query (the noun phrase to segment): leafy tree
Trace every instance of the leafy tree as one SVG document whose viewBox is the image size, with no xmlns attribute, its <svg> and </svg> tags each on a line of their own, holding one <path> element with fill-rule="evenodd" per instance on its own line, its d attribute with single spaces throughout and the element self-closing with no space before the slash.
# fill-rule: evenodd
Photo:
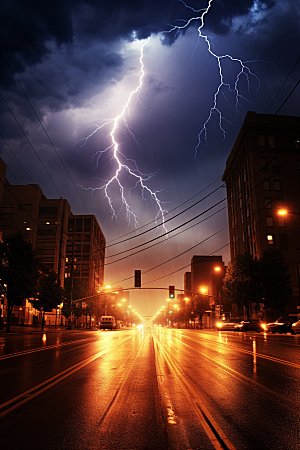
<svg viewBox="0 0 300 450">
<path fill-rule="evenodd" d="M 279 249 L 266 249 L 263 253 L 260 259 L 260 269 L 262 277 L 262 301 L 265 305 L 266 308 L 270 308 L 279 315 L 283 314 L 286 306 L 292 297 L 292 292 L 291 279 L 288 265 L 281 253 Z"/>
<path fill-rule="evenodd" d="M 6 296 L 8 309 L 7 314 L 7 330 L 9 333 L 12 311 L 14 306 L 22 306 L 25 299 L 36 296 L 36 289 L 38 276 L 37 261 L 31 242 L 23 238 L 21 231 L 14 234 L 9 234 L 5 235 L 0 243 L 0 281 L 1 291 L 5 292 Z"/>
<path fill-rule="evenodd" d="M 237 304 L 239 308 L 246 307 L 249 318 L 250 312 L 250 305 L 253 303 L 261 303 L 261 277 L 259 269 L 259 264 L 257 259 L 253 259 L 252 255 L 248 253 L 243 254 L 237 255 L 232 264 L 228 269 L 223 284 L 223 293 L 225 297 L 229 297 L 233 303 Z"/>
<path fill-rule="evenodd" d="M 59 283 L 58 276 L 55 272 L 51 271 L 48 273 L 44 273 L 39 277 L 38 284 L 38 292 L 37 299 L 33 300 L 30 300 L 34 307 L 40 311 L 42 311 L 42 321 L 41 330 L 44 330 L 44 325 L 45 313 L 57 308 L 59 304 L 63 303 L 65 296 L 64 289 L 62 289 Z"/>
</svg>

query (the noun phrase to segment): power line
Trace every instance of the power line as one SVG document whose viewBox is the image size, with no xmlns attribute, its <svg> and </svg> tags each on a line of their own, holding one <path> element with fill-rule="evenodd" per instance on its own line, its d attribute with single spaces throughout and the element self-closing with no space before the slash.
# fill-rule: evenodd
<svg viewBox="0 0 300 450">
<path fill-rule="evenodd" d="M 69 172 L 66 167 L 55 146 L 46 130 L 28 97 L 17 78 L 6 58 L 2 50 L 0 49 L 2 56 L 10 70 L 14 78 L 24 95 L 42 128 L 52 147 L 60 161 L 73 185 L 77 193 L 85 207 L 89 215 L 91 215 L 88 208 L 78 190 Z"/>
</svg>

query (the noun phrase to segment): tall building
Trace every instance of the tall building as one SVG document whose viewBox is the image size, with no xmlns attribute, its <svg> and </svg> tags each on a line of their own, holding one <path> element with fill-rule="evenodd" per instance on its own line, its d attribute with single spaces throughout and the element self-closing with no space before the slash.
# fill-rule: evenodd
<svg viewBox="0 0 300 450">
<path fill-rule="evenodd" d="M 245 251 L 250 253 L 255 257 L 260 258 L 264 249 L 270 247 L 278 247 L 289 264 L 292 279 L 294 300 L 300 305 L 299 299 L 300 221 L 300 117 L 265 115 L 248 112 L 236 141 L 228 158 L 223 176 L 227 190 L 231 259 Z M 277 213 L 283 208 L 288 212 L 284 217 Z"/>
<path fill-rule="evenodd" d="M 39 262 L 40 270 L 52 270 L 57 273 L 62 287 L 66 278 L 71 276 L 71 261 L 74 260 L 72 275 L 76 278 L 85 279 L 87 288 L 87 296 L 97 292 L 103 284 L 104 276 L 105 239 L 102 231 L 95 217 L 91 215 L 73 215 L 68 201 L 64 199 L 48 199 L 43 193 L 40 187 L 34 184 L 24 185 L 11 185 L 6 179 L 6 164 L 0 159 L 0 235 L 6 232 L 13 233 L 21 231 L 23 236 L 31 241 Z M 30 314 L 24 311 L 17 314 L 26 319 L 26 323 L 32 323 Z M 27 304 L 26 308 L 33 314 L 31 306 Z"/>
<path fill-rule="evenodd" d="M 85 280 L 89 290 L 89 296 L 98 291 L 103 286 L 104 276 L 104 263 L 106 242 L 102 231 L 94 215 L 73 215 L 71 214 L 68 221 L 68 236 L 66 252 L 66 261 L 65 278 L 72 277 L 75 279 Z"/>
<path fill-rule="evenodd" d="M 2 201 L 0 205 L 0 232 L 8 232 L 15 233 L 20 230 L 24 237 L 28 238 L 31 242 L 35 251 L 42 269 L 54 270 L 58 274 L 62 287 L 64 280 L 64 272 L 66 252 L 66 246 L 68 219 L 70 212 L 70 206 L 66 199 L 47 199 L 38 185 L 31 184 L 27 185 L 12 185 L 6 180 L 3 186 L 3 190 Z"/>
</svg>

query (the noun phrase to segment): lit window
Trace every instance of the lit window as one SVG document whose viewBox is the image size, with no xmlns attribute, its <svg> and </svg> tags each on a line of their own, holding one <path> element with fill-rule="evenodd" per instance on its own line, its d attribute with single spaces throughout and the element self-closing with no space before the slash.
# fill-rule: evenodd
<svg viewBox="0 0 300 450">
<path fill-rule="evenodd" d="M 272 235 L 267 235 L 267 240 L 270 245 L 274 244 L 274 236 Z"/>
<path fill-rule="evenodd" d="M 295 148 L 298 149 L 300 148 L 300 139 L 298 138 L 296 138 L 295 141 Z"/>
</svg>

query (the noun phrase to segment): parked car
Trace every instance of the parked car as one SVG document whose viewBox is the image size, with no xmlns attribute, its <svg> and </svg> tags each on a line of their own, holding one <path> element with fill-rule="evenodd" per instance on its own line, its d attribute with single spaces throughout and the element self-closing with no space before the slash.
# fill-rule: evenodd
<svg viewBox="0 0 300 450">
<path fill-rule="evenodd" d="M 216 326 L 218 331 L 234 331 L 237 324 L 237 322 L 233 320 L 231 321 L 222 320 L 218 322 L 217 322 Z"/>
<path fill-rule="evenodd" d="M 263 323 L 261 321 L 254 319 L 252 319 L 248 321 L 243 321 L 236 325 L 234 329 L 236 331 L 255 331 L 257 332 L 264 331 Z"/>
<path fill-rule="evenodd" d="M 300 320 L 298 320 L 298 321 L 292 324 L 291 329 L 292 334 L 295 334 L 300 333 Z"/>
<path fill-rule="evenodd" d="M 278 332 L 282 334 L 283 333 L 291 333 L 292 331 L 292 322 L 280 321 L 279 320 L 271 323 L 269 323 L 267 325 L 267 331 L 274 333 Z"/>
</svg>

